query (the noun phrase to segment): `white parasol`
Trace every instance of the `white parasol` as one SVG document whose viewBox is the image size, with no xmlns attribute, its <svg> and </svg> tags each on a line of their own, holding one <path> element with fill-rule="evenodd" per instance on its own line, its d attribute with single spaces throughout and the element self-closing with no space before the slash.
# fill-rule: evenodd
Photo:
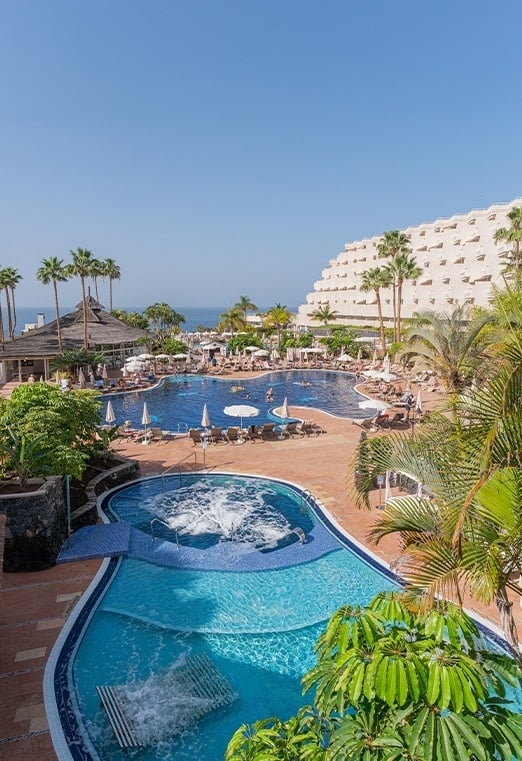
<svg viewBox="0 0 522 761">
<path fill-rule="evenodd" d="M 384 500 L 385 504 L 392 499 L 392 494 L 390 480 L 390 471 L 386 471 L 385 482 L 385 491 Z"/>
<path fill-rule="evenodd" d="M 109 400 L 107 404 L 105 419 L 106 423 L 111 424 L 112 424 L 116 421 L 116 417 L 113 409 L 112 402 Z"/>
<path fill-rule="evenodd" d="M 202 427 L 207 428 L 211 426 L 211 424 L 208 412 L 207 404 L 205 402 L 202 415 L 201 425 Z"/>
<path fill-rule="evenodd" d="M 268 357 L 270 353 L 270 352 L 264 349 L 259 349 L 253 352 L 253 356 L 258 357 Z"/>
<path fill-rule="evenodd" d="M 103 380 L 107 380 L 108 378 L 108 373 L 107 369 L 106 364 L 104 364 L 102 370 L 102 376 Z"/>
<path fill-rule="evenodd" d="M 234 405 L 225 407 L 223 411 L 226 415 L 240 418 L 240 427 L 242 428 L 243 423 L 242 422 L 243 418 L 247 418 L 252 417 L 259 415 L 260 411 L 259 409 L 252 406 L 246 405 Z"/>
<path fill-rule="evenodd" d="M 147 428 L 147 425 L 150 425 L 151 421 L 146 401 L 144 402 L 141 422 L 145 429 Z"/>
<path fill-rule="evenodd" d="M 420 415 L 422 414 L 422 401 L 421 392 L 420 388 L 419 388 L 417 396 L 415 408 L 415 412 Z"/>
<path fill-rule="evenodd" d="M 82 368 L 80 367 L 78 371 L 78 381 L 80 388 L 85 388 L 86 384 L 86 379 Z"/>
<path fill-rule="evenodd" d="M 283 419 L 287 419 L 290 417 L 289 413 L 287 397 L 285 397 L 281 408 L 279 413 L 281 418 Z"/>
</svg>

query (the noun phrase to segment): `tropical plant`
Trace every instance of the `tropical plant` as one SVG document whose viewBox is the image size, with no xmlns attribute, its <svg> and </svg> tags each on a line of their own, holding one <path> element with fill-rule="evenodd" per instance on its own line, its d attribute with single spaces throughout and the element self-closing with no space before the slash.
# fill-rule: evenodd
<svg viewBox="0 0 522 761">
<path fill-rule="evenodd" d="M 22 279 L 22 277 L 15 268 L 8 267 L 0 270 L 0 288 L 4 290 L 6 299 L 8 326 L 8 335 L 10 339 L 14 338 L 16 322 L 16 313 L 14 292 L 17 285 Z"/>
<path fill-rule="evenodd" d="M 104 276 L 104 266 L 102 261 L 98 259 L 93 258 L 90 268 L 90 275 L 94 288 L 96 301 L 99 303 L 98 279 Z"/>
<path fill-rule="evenodd" d="M 154 339 L 150 345 L 151 353 L 158 354 L 162 353 L 171 355 L 188 352 L 188 348 L 185 343 L 171 336 L 167 336 L 167 337 L 155 340 Z"/>
<path fill-rule="evenodd" d="M 161 302 L 148 306 L 143 313 L 147 319 L 157 341 L 167 337 L 172 333 L 179 333 L 181 324 L 185 322 L 184 316 L 176 311 L 165 302 Z"/>
<path fill-rule="evenodd" d="M 328 323 L 337 319 L 339 313 L 335 310 L 333 310 L 328 304 L 317 308 L 311 314 L 312 319 L 323 323 L 325 327 L 329 324 Z"/>
<path fill-rule="evenodd" d="M 373 536 L 377 540 L 390 533 L 399 533 L 405 553 L 400 571 L 408 582 L 413 596 L 429 605 L 436 595 L 450 595 L 461 601 L 464 588 L 479 600 L 496 604 L 506 638 L 518 653 L 518 642 L 509 591 L 522 596 L 522 585 L 514 579 L 522 574 L 522 483 L 520 476 L 522 465 L 522 332 L 510 326 L 503 342 L 490 349 L 491 355 L 482 359 L 482 384 L 451 397 L 449 409 L 433 415 L 418 428 L 415 436 L 396 435 L 368 441 L 364 453 L 366 468 L 365 477 L 353 484 L 357 506 L 367 506 L 372 482 L 377 475 L 388 470 L 407 473 L 424 486 L 431 499 L 399 498 L 387 504 L 377 521 Z M 517 311 L 522 314 L 522 303 Z"/>
<path fill-rule="evenodd" d="M 246 330 L 247 326 L 245 315 L 245 313 L 241 305 L 235 305 L 226 311 L 220 314 L 220 318 L 217 327 L 218 332 L 230 332 L 234 335 L 234 332 L 242 332 Z"/>
<path fill-rule="evenodd" d="M 92 253 L 86 249 L 78 247 L 75 251 L 70 251 L 72 258 L 72 263 L 66 266 L 66 272 L 67 276 L 77 276 L 80 278 L 82 294 L 83 321 L 84 343 L 84 350 L 88 351 L 87 315 L 87 304 L 85 282 L 86 278 L 90 277 L 94 259 Z"/>
<path fill-rule="evenodd" d="M 243 319 L 245 324 L 247 324 L 247 312 L 257 310 L 258 308 L 247 295 L 241 295 L 239 301 L 233 306 L 240 310 L 243 314 Z"/>
<path fill-rule="evenodd" d="M 389 274 L 390 279 L 395 283 L 396 287 L 395 322 L 394 340 L 398 343 L 401 339 L 401 317 L 402 295 L 404 281 L 415 280 L 422 274 L 422 269 L 418 267 L 415 258 L 406 253 L 399 253 L 392 260 L 385 265 L 385 269 Z"/>
<path fill-rule="evenodd" d="M 292 318 L 292 314 L 286 307 L 278 303 L 275 306 L 271 307 L 265 315 L 263 321 L 263 327 L 269 329 L 274 329 L 277 331 L 278 339 L 278 345 L 280 345 L 281 339 L 281 331 L 290 324 Z"/>
<path fill-rule="evenodd" d="M 56 257 L 50 257 L 41 261 L 41 267 L 37 270 L 36 277 L 43 285 L 48 285 L 52 282 L 54 295 L 57 332 L 59 351 L 62 352 L 63 347 L 60 318 L 57 282 L 66 282 L 68 279 L 63 260 Z"/>
<path fill-rule="evenodd" d="M 410 241 L 410 237 L 398 230 L 392 230 L 384 233 L 378 245 L 377 249 L 379 258 L 385 258 L 393 260 L 398 256 L 411 254 Z M 392 285 L 393 305 L 394 333 L 394 340 L 399 341 L 397 326 L 397 283 L 395 279 L 395 272 L 392 271 L 393 281 Z"/>
<path fill-rule="evenodd" d="M 4 469 L 16 471 L 21 490 L 25 488 L 30 477 L 36 475 L 45 475 L 48 471 L 47 465 L 52 446 L 44 434 L 34 437 L 30 437 L 24 434 L 17 434 L 11 427 L 7 425 L 3 439 L 0 443 L 0 455 Z"/>
<path fill-rule="evenodd" d="M 407 363 L 420 360 L 426 368 L 436 372 L 448 393 L 458 391 L 470 384 L 479 364 L 483 361 L 488 343 L 488 336 L 483 331 L 492 318 L 487 315 L 480 315 L 470 321 L 468 317 L 468 307 L 464 305 L 457 305 L 450 314 L 439 314 L 429 310 L 416 314 L 416 321 L 406 330 L 402 349 L 397 354 L 397 359 Z"/>
<path fill-rule="evenodd" d="M 506 697 L 506 685 L 516 687 L 521 673 L 515 661 L 507 656 L 487 650 L 473 621 L 454 605 L 438 601 L 429 615 L 418 614 L 405 607 L 398 593 L 381 593 L 366 607 L 347 605 L 334 613 L 316 644 L 318 663 L 302 679 L 304 690 L 315 690 L 312 705 L 303 707 L 296 716 L 286 721 L 275 718 L 240 727 L 230 740 L 224 761 L 278 761 L 282 759 L 305 759 L 325 761 L 480 761 L 512 761 L 522 744 L 522 716 L 514 711 Z"/>
<path fill-rule="evenodd" d="M 331 335 L 320 339 L 321 343 L 326 346 L 331 354 L 337 354 L 343 351 L 349 354 L 356 354 L 358 351 L 358 346 L 355 341 L 356 335 L 354 331 L 349 328 L 342 326 L 339 326 L 332 328 Z"/>
<path fill-rule="evenodd" d="M 114 309 L 109 313 L 129 326 L 145 330 L 147 330 L 149 323 L 148 319 L 143 314 L 136 312 L 129 312 L 123 309 Z"/>
<path fill-rule="evenodd" d="M 384 355 L 386 352 L 386 337 L 383 318 L 381 298 L 380 293 L 381 289 L 385 289 L 391 287 L 394 281 L 392 274 L 387 268 L 375 267 L 364 272 L 362 278 L 360 288 L 361 292 L 366 292 L 373 290 L 376 298 L 378 315 L 381 346 Z"/>
<path fill-rule="evenodd" d="M 75 369 L 79 367 L 95 366 L 105 361 L 104 355 L 98 352 L 86 351 L 80 348 L 74 348 L 62 352 L 51 359 L 50 364 L 51 371 L 65 371 L 72 376 L 75 373 Z"/>
<path fill-rule="evenodd" d="M 519 272 L 522 270 L 522 251 L 521 247 L 522 241 L 522 207 L 513 207 L 507 216 L 511 223 L 509 228 L 499 228 L 494 234 L 494 239 L 495 243 L 507 242 L 513 246 L 509 254 L 509 258 L 506 265 L 505 270 Z"/>
<path fill-rule="evenodd" d="M 121 279 L 121 269 L 113 258 L 106 258 L 102 263 L 102 276 L 109 279 L 109 310 L 112 314 L 113 308 L 113 281 Z"/>
</svg>

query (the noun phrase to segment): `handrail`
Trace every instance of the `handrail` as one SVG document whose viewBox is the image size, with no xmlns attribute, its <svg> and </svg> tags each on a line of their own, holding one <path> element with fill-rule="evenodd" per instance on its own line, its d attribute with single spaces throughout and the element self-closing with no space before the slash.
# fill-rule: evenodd
<svg viewBox="0 0 522 761">
<path fill-rule="evenodd" d="M 313 498 L 313 495 L 310 489 L 306 489 L 301 491 L 301 507 L 302 511 L 306 513 L 308 508 L 309 511 L 311 508 L 310 502 Z M 303 506 L 306 505 L 306 508 Z"/>
<path fill-rule="evenodd" d="M 170 530 L 175 531 L 176 542 L 177 550 L 180 547 L 179 542 L 178 528 L 173 529 L 170 525 L 161 519 L 156 517 L 150 521 L 150 525 L 152 541 L 154 542 L 155 540 L 153 525 L 156 522 L 160 523 Z"/>
<path fill-rule="evenodd" d="M 197 450 L 187 455 L 180 460 L 176 462 L 163 471 L 161 473 L 162 487 L 162 491 L 165 491 L 164 477 L 170 473 L 174 468 L 179 468 L 179 482 L 181 486 L 182 480 L 182 476 L 183 472 L 181 466 L 184 462 L 194 456 L 194 470 L 197 470 Z"/>
</svg>

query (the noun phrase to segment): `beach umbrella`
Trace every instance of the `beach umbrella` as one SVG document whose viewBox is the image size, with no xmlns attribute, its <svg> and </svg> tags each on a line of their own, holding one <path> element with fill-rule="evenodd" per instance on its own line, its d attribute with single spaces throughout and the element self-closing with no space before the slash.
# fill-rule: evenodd
<svg viewBox="0 0 522 761">
<path fill-rule="evenodd" d="M 128 376 L 128 371 L 125 365 L 121 369 L 122 374 L 123 378 L 127 378 Z"/>
<path fill-rule="evenodd" d="M 357 356 L 357 361 L 361 361 L 362 359 L 362 350 L 359 346 L 359 348 Z"/>
<path fill-rule="evenodd" d="M 80 388 L 84 388 L 86 385 L 86 379 L 82 368 L 80 367 L 78 371 L 78 381 Z"/>
<path fill-rule="evenodd" d="M 390 480 L 390 471 L 386 471 L 385 480 L 385 493 L 384 500 L 385 504 L 392 499 L 392 496 Z"/>
<path fill-rule="evenodd" d="M 205 402 L 203 409 L 201 424 L 202 427 L 207 428 L 211 426 L 211 424 L 208 412 L 207 404 Z"/>
<path fill-rule="evenodd" d="M 148 410 L 147 404 L 148 403 L 144 402 L 142 416 L 141 422 L 142 424 L 145 428 L 146 429 L 147 427 L 151 422 L 150 416 Z"/>
<path fill-rule="evenodd" d="M 154 356 L 151 354 L 145 353 L 143 353 L 137 356 L 138 359 L 143 360 L 145 361 L 154 359 Z"/>
<path fill-rule="evenodd" d="M 259 349 L 253 352 L 253 356 L 258 357 L 265 357 L 269 356 L 270 352 L 264 349 Z"/>
<path fill-rule="evenodd" d="M 339 361 L 344 362 L 349 362 L 353 361 L 353 358 L 349 355 L 345 353 L 344 353 L 339 356 Z"/>
<path fill-rule="evenodd" d="M 106 423 L 111 424 L 112 424 L 116 421 L 116 417 L 113 409 L 112 402 L 109 400 L 107 404 L 105 419 Z"/>
<path fill-rule="evenodd" d="M 108 378 L 108 374 L 106 364 L 104 364 L 102 370 L 102 376 L 103 380 L 107 380 Z"/>
<path fill-rule="evenodd" d="M 415 412 L 418 414 L 422 414 L 422 404 L 421 391 L 419 387 L 418 391 L 415 408 Z"/>
<path fill-rule="evenodd" d="M 358 403 L 358 407 L 361 409 L 385 410 L 389 408 L 389 404 L 383 401 L 376 399 L 372 399 L 368 398 Z"/>
<path fill-rule="evenodd" d="M 224 408 L 223 412 L 227 415 L 240 418 L 240 425 L 241 429 L 243 426 L 242 419 L 252 417 L 259 415 L 260 410 L 252 406 L 246 405 L 232 405 Z"/>
<path fill-rule="evenodd" d="M 287 419 L 290 417 L 289 413 L 287 397 L 285 397 L 283 403 L 283 404 L 280 410 L 280 415 L 282 419 Z"/>
<path fill-rule="evenodd" d="M 373 364 L 376 364 L 378 360 L 377 350 L 375 349 L 373 353 Z"/>
<path fill-rule="evenodd" d="M 178 360 L 182 360 L 187 359 L 189 355 L 185 353 L 179 353 L 172 355 L 172 359 Z"/>
<path fill-rule="evenodd" d="M 391 371 L 391 360 L 389 354 L 385 354 L 387 355 L 384 358 L 382 368 L 383 366 L 383 371 L 389 374 Z"/>
<path fill-rule="evenodd" d="M 271 352 L 270 357 L 273 361 L 280 359 L 280 355 L 278 350 L 274 348 Z"/>
</svg>

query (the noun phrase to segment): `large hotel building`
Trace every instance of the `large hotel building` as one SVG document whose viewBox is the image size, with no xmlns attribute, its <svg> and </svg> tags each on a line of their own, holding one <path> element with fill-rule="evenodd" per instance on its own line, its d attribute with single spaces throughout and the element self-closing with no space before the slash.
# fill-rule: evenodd
<svg viewBox="0 0 522 761">
<path fill-rule="evenodd" d="M 522 205 L 522 197 L 507 204 L 496 204 L 484 210 L 474 210 L 466 214 L 406 228 L 402 232 L 409 236 L 411 252 L 422 272 L 418 280 L 404 283 L 401 310 L 402 316 L 407 318 L 422 310 L 432 310 L 439 313 L 450 313 L 457 304 L 467 303 L 483 306 L 488 304 L 492 284 L 502 284 L 501 274 L 511 247 L 505 242 L 495 244 L 494 235 L 499 228 L 509 228 L 511 223 L 507 216 L 513 207 Z M 307 295 L 306 303 L 299 307 L 296 322 L 301 326 L 317 327 L 319 323 L 310 316 L 316 310 L 327 305 L 337 313 L 335 324 L 378 326 L 375 291 L 364 292 L 360 290 L 363 275 L 369 269 L 384 265 L 387 260 L 378 258 L 377 248 L 383 236 L 375 236 L 345 244 L 344 250 L 323 270 L 321 279 L 314 283 L 314 290 Z M 393 320 L 391 288 L 380 292 L 385 324 L 391 325 Z"/>
</svg>

